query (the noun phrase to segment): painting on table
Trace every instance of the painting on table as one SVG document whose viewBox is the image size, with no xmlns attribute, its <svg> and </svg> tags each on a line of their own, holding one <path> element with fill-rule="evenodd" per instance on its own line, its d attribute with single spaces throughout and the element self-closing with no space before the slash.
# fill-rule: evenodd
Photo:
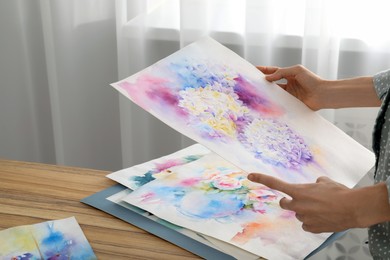
<svg viewBox="0 0 390 260">
<path fill-rule="evenodd" d="M 137 165 L 124 169 L 108 174 L 107 177 L 133 190 L 157 178 L 160 178 L 164 176 L 164 174 L 169 173 L 169 169 L 172 167 L 182 165 L 199 159 L 208 154 L 212 152 L 200 144 L 195 144 L 169 155 L 159 158 Z"/>
<path fill-rule="evenodd" d="M 156 216 L 147 211 L 145 211 L 138 207 L 136 207 L 124 201 L 122 199 L 133 192 L 129 189 L 125 189 L 120 192 L 114 194 L 106 198 L 106 199 L 131 211 L 138 213 L 144 217 L 154 221 L 158 223 L 184 235 L 194 240 L 223 252 L 228 254 L 232 256 L 236 259 L 258 260 L 258 256 L 247 251 L 243 249 L 237 247 L 233 245 L 203 234 L 198 233 L 190 229 L 175 225 Z"/>
<path fill-rule="evenodd" d="M 263 74 L 252 65 L 227 48 L 210 38 L 203 38 L 130 77 L 113 84 L 113 87 L 147 111 L 176 130 L 198 142 L 246 172 L 260 172 L 278 177 L 290 182 L 313 182 L 320 176 L 325 175 L 350 187 L 354 186 L 357 182 L 374 164 L 374 157 L 372 153 L 275 84 L 266 81 Z"/>
<path fill-rule="evenodd" d="M 0 231 L 0 253 L 1 259 L 8 260 L 36 260 L 40 259 L 51 260 L 66 260 L 70 259 L 75 260 L 88 260 L 97 259 L 92 249 L 82 231 L 75 218 L 71 217 L 66 219 L 45 222 L 32 225 L 22 226 L 15 227 Z"/>
<path fill-rule="evenodd" d="M 107 177 L 129 188 L 119 193 L 109 197 L 107 199 L 115 203 L 132 211 L 134 211 L 163 225 L 167 226 L 195 240 L 226 253 L 238 259 L 258 259 L 257 255 L 253 254 L 246 250 L 237 247 L 233 245 L 206 235 L 199 233 L 164 220 L 125 201 L 122 199 L 133 191 L 154 180 L 163 179 L 171 174 L 171 168 L 181 166 L 212 154 L 213 153 L 200 144 L 195 144 L 171 154 L 134 166 L 108 174 Z"/>
<path fill-rule="evenodd" d="M 330 234 L 321 234 L 317 235 L 305 232 L 301 229 L 301 225 L 292 212 L 281 209 L 278 204 L 283 195 L 262 185 L 256 184 L 249 181 L 244 172 L 212 152 L 197 160 L 184 165 L 171 167 L 169 173 L 165 173 L 163 178 L 158 178 L 139 187 L 133 192 L 122 198 L 123 201 L 148 211 L 160 218 L 180 226 L 234 245 L 259 256 L 274 259 L 302 259 L 323 243 Z"/>
</svg>

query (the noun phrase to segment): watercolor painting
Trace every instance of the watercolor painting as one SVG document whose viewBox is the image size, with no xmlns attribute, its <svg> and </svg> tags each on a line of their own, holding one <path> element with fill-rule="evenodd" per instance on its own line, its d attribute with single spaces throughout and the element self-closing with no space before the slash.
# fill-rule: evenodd
<svg viewBox="0 0 390 260">
<path fill-rule="evenodd" d="M 233 245 L 203 234 L 198 233 L 186 228 L 181 227 L 157 217 L 149 212 L 141 209 L 123 201 L 123 198 L 137 189 L 153 180 L 164 178 L 172 173 L 169 168 L 181 166 L 207 156 L 211 153 L 207 148 L 199 144 L 195 144 L 171 154 L 137 165 L 108 174 L 107 177 L 129 188 L 117 194 L 112 195 L 106 199 L 121 206 L 138 213 L 145 217 L 171 228 L 195 240 L 233 256 L 238 259 L 244 259 L 253 260 L 258 259 L 258 256 Z"/>
<path fill-rule="evenodd" d="M 188 147 L 166 156 L 161 157 L 147 162 L 124 169 L 111 173 L 105 176 L 133 190 L 151 181 L 159 178 L 163 178 L 165 175 L 169 175 L 169 169 L 172 167 L 186 164 L 199 159 L 206 155 L 212 153 L 207 148 L 199 144 L 195 144 Z"/>
<path fill-rule="evenodd" d="M 319 176 L 325 175 L 352 188 L 374 165 L 374 154 L 355 141 L 335 126 L 324 119 L 273 83 L 265 81 L 263 74 L 252 65 L 227 48 L 210 38 L 206 37 L 186 47 L 132 76 L 111 85 L 135 103 L 171 127 L 206 147 L 245 172 L 260 172 L 278 177 L 287 181 L 298 183 L 315 181 Z"/>
<path fill-rule="evenodd" d="M 182 165 L 170 168 L 170 174 L 139 187 L 121 200 L 145 210 L 160 218 L 180 226 L 225 242 L 262 257 L 278 259 L 302 259 L 325 241 L 329 234 L 321 234 L 317 235 L 305 232 L 301 228 L 293 213 L 281 209 L 278 204 L 283 195 L 262 185 L 256 184 L 247 180 L 245 172 L 224 160 L 212 152 L 195 161 Z"/>
<path fill-rule="evenodd" d="M 0 231 L 0 258 L 6 260 L 36 260 L 40 259 L 49 260 L 90 260 L 97 259 L 92 249 L 82 231 L 75 218 L 71 217 L 66 219 L 45 222 L 32 225 L 15 227 Z"/>
<path fill-rule="evenodd" d="M 164 220 L 150 213 L 123 201 L 123 198 L 132 193 L 132 190 L 128 189 L 124 189 L 123 191 L 119 192 L 108 197 L 106 199 L 127 209 L 136 212 L 141 215 L 158 223 L 165 226 L 170 228 L 194 240 L 213 248 L 226 253 L 236 258 L 237 259 L 256 260 L 260 257 L 247 251 L 209 236 L 203 235 L 186 228 L 181 227 Z"/>
</svg>

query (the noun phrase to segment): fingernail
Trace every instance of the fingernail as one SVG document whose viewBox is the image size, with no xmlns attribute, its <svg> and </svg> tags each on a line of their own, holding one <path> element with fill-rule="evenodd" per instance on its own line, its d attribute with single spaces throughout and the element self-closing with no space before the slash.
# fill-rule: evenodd
<svg viewBox="0 0 390 260">
<path fill-rule="evenodd" d="M 250 180 L 253 180 L 254 175 L 251 173 L 246 177 Z"/>
</svg>

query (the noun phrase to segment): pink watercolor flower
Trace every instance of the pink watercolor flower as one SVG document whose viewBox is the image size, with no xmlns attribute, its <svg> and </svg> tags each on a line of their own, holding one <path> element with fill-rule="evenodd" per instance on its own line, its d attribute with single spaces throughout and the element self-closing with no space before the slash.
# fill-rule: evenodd
<svg viewBox="0 0 390 260">
<path fill-rule="evenodd" d="M 182 163 L 182 161 L 178 159 L 172 159 L 161 163 L 157 163 L 155 164 L 156 170 L 156 172 L 160 172 L 167 169 L 175 166 L 183 164 Z"/>
<path fill-rule="evenodd" d="M 184 179 L 184 180 L 180 182 L 180 186 L 187 187 L 192 187 L 199 183 L 200 181 L 200 179 L 198 178 L 187 178 L 189 179 Z"/>
<path fill-rule="evenodd" d="M 141 196 L 141 201 L 146 202 L 150 201 L 154 199 L 155 199 L 156 194 L 153 192 L 149 192 L 144 194 Z"/>
<path fill-rule="evenodd" d="M 225 176 L 219 176 L 217 177 L 212 179 L 212 186 L 221 190 L 234 190 L 238 189 L 242 187 L 242 185 L 241 181 L 234 178 L 232 178 Z"/>
</svg>

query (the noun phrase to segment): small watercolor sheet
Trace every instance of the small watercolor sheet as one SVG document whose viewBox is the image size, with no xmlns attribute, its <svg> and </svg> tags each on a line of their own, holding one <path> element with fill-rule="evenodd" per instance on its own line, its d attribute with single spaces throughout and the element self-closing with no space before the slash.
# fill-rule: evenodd
<svg viewBox="0 0 390 260">
<path fill-rule="evenodd" d="M 64 219 L 51 221 L 30 225 L 14 227 L 0 231 L 0 259 L 7 260 L 36 260 L 40 259 L 49 260 L 88 260 L 97 259 L 91 247 L 74 217 Z"/>
<path fill-rule="evenodd" d="M 339 129 L 308 108 L 301 102 L 276 85 L 265 80 L 264 75 L 251 64 L 227 48 L 210 38 L 206 37 L 187 46 L 132 76 L 111 85 L 135 103 L 171 127 L 206 147 L 246 172 L 260 172 L 274 176 L 293 183 L 313 182 L 320 176 L 325 175 L 352 188 L 372 167 L 375 161 L 373 153 L 355 141 Z"/>
</svg>

